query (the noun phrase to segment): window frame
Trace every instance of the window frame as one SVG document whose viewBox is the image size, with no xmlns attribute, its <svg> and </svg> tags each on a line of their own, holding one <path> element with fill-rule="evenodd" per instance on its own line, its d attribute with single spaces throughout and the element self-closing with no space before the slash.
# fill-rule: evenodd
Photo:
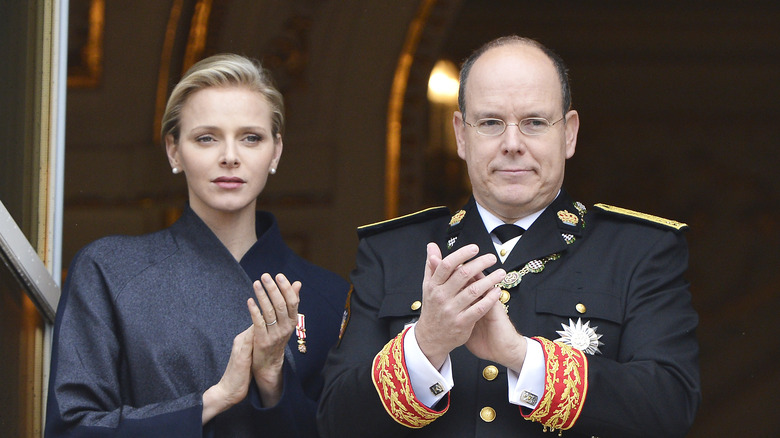
<svg viewBox="0 0 780 438">
<path fill-rule="evenodd" d="M 34 305 L 27 308 L 40 316 L 39 327 L 22 324 L 21 350 L 18 357 L 20 366 L 30 373 L 26 382 L 19 382 L 19 393 L 5 400 L 16 399 L 20 401 L 20 417 L 12 420 L 17 421 L 24 436 L 42 436 L 45 425 L 45 410 L 48 388 L 53 326 L 60 295 L 64 170 L 67 63 L 68 0 L 32 0 L 25 5 L 26 20 L 9 22 L 14 27 L 10 30 L 25 36 L 24 45 L 10 50 L 23 52 L 12 55 L 26 72 L 24 80 L 13 86 L 21 88 L 25 94 L 20 105 L 24 127 L 14 141 L 21 141 L 25 152 L 21 163 L 9 163 L 22 168 L 22 181 L 12 181 L 11 199 L 18 203 L 20 193 L 23 212 L 14 219 L 0 198 L 0 258 L 20 286 L 20 293 L 24 293 Z M 5 335 L 15 336 L 13 331 Z"/>
</svg>

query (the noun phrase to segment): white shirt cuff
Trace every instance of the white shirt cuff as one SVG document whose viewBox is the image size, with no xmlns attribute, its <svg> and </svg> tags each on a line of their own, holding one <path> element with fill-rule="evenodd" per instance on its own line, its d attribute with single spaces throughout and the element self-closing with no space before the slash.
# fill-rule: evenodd
<svg viewBox="0 0 780 438">
<path fill-rule="evenodd" d="M 545 362 L 541 344 L 533 339 L 527 338 L 527 349 L 525 358 L 520 373 L 507 368 L 508 386 L 508 398 L 511 403 L 532 409 L 536 407 L 544 392 L 545 382 Z"/>
<path fill-rule="evenodd" d="M 430 408 L 440 401 L 454 386 L 450 357 L 448 355 L 440 370 L 436 369 L 429 361 L 420 348 L 414 333 L 415 325 L 404 335 L 404 359 L 415 396 L 420 402 Z"/>
</svg>

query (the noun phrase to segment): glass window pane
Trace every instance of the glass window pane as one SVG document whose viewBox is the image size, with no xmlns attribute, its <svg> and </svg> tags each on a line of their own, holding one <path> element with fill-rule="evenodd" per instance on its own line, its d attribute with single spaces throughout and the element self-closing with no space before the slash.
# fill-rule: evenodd
<svg viewBox="0 0 780 438">
<path fill-rule="evenodd" d="M 52 34 L 58 0 L 32 0 L 28 1 L 3 1 L 0 13 L 0 56 L 5 62 L 0 63 L 0 174 L 0 200 L 13 221 L 4 214 L 1 233 L 7 230 L 9 222 L 17 224 L 25 238 L 38 254 L 45 252 L 47 224 L 45 213 L 38 216 L 42 208 L 41 199 L 46 200 L 47 179 L 50 172 L 43 159 L 48 157 L 50 92 L 53 86 L 48 74 L 54 65 L 51 61 L 52 51 L 49 43 L 58 41 L 57 36 Z M 44 320 L 11 267 L 14 254 L 7 254 L 4 247 L 0 259 L 0 377 L 0 437 L 34 437 L 42 435 L 42 415 L 44 363 Z"/>
<path fill-rule="evenodd" d="M 42 393 L 41 355 L 44 324 L 38 311 L 5 263 L 0 263 L 0 358 L 0 377 L 0 417 L 0 435 L 11 437 L 28 437 L 41 435 L 41 422 L 38 396 Z"/>
</svg>

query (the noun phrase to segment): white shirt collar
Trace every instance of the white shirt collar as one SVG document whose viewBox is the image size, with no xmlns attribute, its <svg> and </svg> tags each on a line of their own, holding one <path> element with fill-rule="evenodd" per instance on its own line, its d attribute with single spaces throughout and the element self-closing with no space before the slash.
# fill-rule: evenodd
<svg viewBox="0 0 780 438">
<path fill-rule="evenodd" d="M 477 202 L 476 201 L 477 208 L 487 232 L 490 233 L 498 226 L 504 224 L 504 222 L 486 209 Z M 547 207 L 546 205 L 545 207 L 533 213 L 518 220 L 514 224 L 519 226 L 526 230 L 528 230 L 535 221 Z M 556 197 L 560 195 L 560 189 Z"/>
</svg>

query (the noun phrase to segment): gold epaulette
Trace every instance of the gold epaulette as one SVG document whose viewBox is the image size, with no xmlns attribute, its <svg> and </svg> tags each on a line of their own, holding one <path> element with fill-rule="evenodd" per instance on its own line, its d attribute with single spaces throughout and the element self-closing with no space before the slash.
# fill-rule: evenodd
<svg viewBox="0 0 780 438">
<path fill-rule="evenodd" d="M 660 225 L 680 231 L 687 229 L 688 225 L 684 223 L 648 214 L 610 205 L 601 203 L 593 205 L 595 208 L 606 212 L 638 219 L 647 222 Z"/>
<path fill-rule="evenodd" d="M 409 428 L 418 429 L 429 424 L 444 414 L 449 409 L 449 392 L 447 396 L 447 406 L 439 412 L 426 406 L 418 400 L 414 393 L 405 363 L 403 347 L 404 337 L 410 328 L 407 328 L 389 342 L 385 346 L 375 357 L 372 366 L 372 379 L 382 404 L 389 415 L 397 422 Z"/>
<path fill-rule="evenodd" d="M 385 231 L 401 227 L 410 224 L 423 222 L 432 219 L 450 215 L 449 208 L 442 206 L 430 208 L 413 213 L 383 221 L 361 226 L 357 228 L 358 238 L 362 238 L 376 234 Z"/>
</svg>

